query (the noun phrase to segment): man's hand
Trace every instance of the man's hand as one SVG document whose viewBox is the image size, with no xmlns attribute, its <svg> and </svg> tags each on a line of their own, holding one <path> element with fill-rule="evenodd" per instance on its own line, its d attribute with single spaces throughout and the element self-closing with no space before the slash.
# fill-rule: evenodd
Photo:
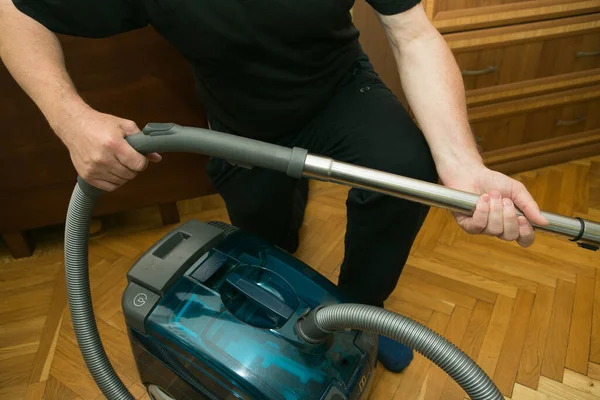
<svg viewBox="0 0 600 400">
<path fill-rule="evenodd" d="M 124 138 L 129 135 L 140 131 L 135 122 L 98 112 L 89 108 L 54 127 L 56 133 L 68 148 L 74 166 L 79 175 L 87 182 L 105 191 L 113 191 L 135 177 L 147 168 L 148 161 L 157 162 L 161 161 L 161 156 L 157 154 L 150 154 L 146 157 L 137 152 Z"/>
<path fill-rule="evenodd" d="M 3 63 L 16 81 L 43 113 L 53 130 L 69 150 L 71 159 L 78 174 L 90 184 L 106 191 L 114 190 L 146 168 L 149 161 L 159 162 L 162 158 L 157 154 L 151 154 L 146 158 L 134 150 L 124 138 L 128 135 L 140 131 L 134 122 L 98 112 L 87 105 L 77 92 L 67 72 L 60 43 L 56 35 L 41 24 L 18 10 L 11 0 L 0 0 L 0 56 Z"/>
<path fill-rule="evenodd" d="M 134 122 L 99 112 L 88 106 L 78 94 L 66 70 L 61 45 L 56 35 L 41 24 L 18 10 L 11 0 L 0 0 L 0 58 L 14 79 L 41 110 L 55 133 L 68 148 L 77 173 L 88 183 L 106 191 L 113 191 L 145 169 L 150 161 L 158 162 L 162 158 L 157 154 L 150 154 L 147 158 L 135 151 L 124 138 L 128 135 L 140 131 Z"/>
<path fill-rule="evenodd" d="M 445 186 L 451 188 L 481 195 L 477 203 L 475 212 L 472 217 L 459 214 L 454 214 L 458 224 L 467 232 L 473 234 L 484 234 L 494 236 L 507 241 L 516 241 L 523 247 L 528 247 L 533 244 L 535 237 L 532 225 L 529 221 L 541 226 L 547 225 L 548 221 L 541 213 L 536 202 L 523 184 L 505 175 L 487 168 L 483 165 L 477 166 L 461 167 L 441 172 L 441 179 Z M 517 216 L 516 206 L 525 216 Z"/>
<path fill-rule="evenodd" d="M 534 232 L 529 220 L 542 227 L 549 222 L 542 216 L 536 203 L 522 184 L 500 173 L 489 170 L 484 166 L 471 131 L 466 106 L 464 85 L 461 74 L 453 54 L 440 34 L 428 18 L 421 3 L 406 11 L 393 15 L 378 15 L 394 54 L 405 95 L 430 147 L 439 174 L 444 184 L 448 187 L 481 195 L 473 217 L 455 214 L 456 220 L 464 230 L 473 234 L 488 234 L 507 240 L 515 240 L 523 247 L 529 247 L 534 241 Z M 517 217 L 515 205 L 523 212 L 526 217 Z"/>
</svg>

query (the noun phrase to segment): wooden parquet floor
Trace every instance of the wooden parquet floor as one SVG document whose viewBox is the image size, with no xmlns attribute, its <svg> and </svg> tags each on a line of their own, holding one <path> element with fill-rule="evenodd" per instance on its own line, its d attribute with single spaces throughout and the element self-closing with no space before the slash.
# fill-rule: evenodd
<svg viewBox="0 0 600 400">
<path fill-rule="evenodd" d="M 539 232 L 535 246 L 527 249 L 485 237 L 467 235 L 459 229 L 447 211 L 433 208 L 419 236 L 401 280 L 387 306 L 430 327 L 455 343 L 480 364 L 494 380 L 507 398 L 518 400 L 600 399 L 600 253 L 584 250 L 562 238 Z M 0 248 L 0 399 L 98 399 L 103 398 L 86 369 L 77 347 L 66 301 L 62 263 L 62 226 L 36 231 L 38 248 L 33 258 L 13 261 L 4 248 Z M 90 250 L 92 291 L 100 329 L 109 356 L 122 378 L 138 398 L 149 399 L 138 380 L 125 333 L 120 303 L 127 270 L 143 251 L 173 227 L 162 227 L 156 209 L 145 209 L 106 218 L 102 231 L 91 239 Z M 600 221 L 600 156 L 516 175 L 529 188 L 544 210 Z M 342 255 L 345 215 L 344 202 L 347 188 L 312 181 L 310 200 L 302 233 L 302 244 L 297 256 L 335 282 Z M 394 374 L 378 369 L 372 399 L 464 399 L 464 392 L 437 367 L 417 353 L 414 362 L 403 374 Z M 221 199 L 211 196 L 179 203 L 183 221 L 191 219 L 228 221 Z"/>
</svg>

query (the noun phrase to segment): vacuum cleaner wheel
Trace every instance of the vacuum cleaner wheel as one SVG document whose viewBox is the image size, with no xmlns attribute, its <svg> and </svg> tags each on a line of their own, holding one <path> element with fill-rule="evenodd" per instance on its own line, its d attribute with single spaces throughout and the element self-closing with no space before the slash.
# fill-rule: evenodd
<svg viewBox="0 0 600 400">
<path fill-rule="evenodd" d="M 153 400 L 176 400 L 172 397 L 166 392 L 158 386 L 153 384 L 150 384 L 146 386 L 149 397 Z"/>
</svg>

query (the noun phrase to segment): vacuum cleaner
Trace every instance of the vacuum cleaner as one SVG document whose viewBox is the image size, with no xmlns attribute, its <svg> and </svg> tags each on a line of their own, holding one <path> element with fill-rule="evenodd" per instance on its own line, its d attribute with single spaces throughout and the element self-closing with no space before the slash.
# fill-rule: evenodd
<svg viewBox="0 0 600 400">
<path fill-rule="evenodd" d="M 285 251 L 224 222 L 190 220 L 168 233 L 144 253 L 127 272 L 128 285 L 122 296 L 122 305 L 131 346 L 140 377 L 151 398 L 157 400 L 225 399 L 262 400 L 350 400 L 367 399 L 371 391 L 376 363 L 378 335 L 384 335 L 417 351 L 449 374 L 472 400 L 502 400 L 503 396 L 483 370 L 455 345 L 425 326 L 389 310 L 351 302 L 343 297 L 329 280 Z M 193 152 L 227 160 L 234 164 L 251 168 L 269 168 L 296 178 L 316 179 L 379 192 L 466 214 L 473 214 L 478 195 L 450 189 L 443 186 L 344 163 L 310 153 L 303 148 L 288 148 L 215 131 L 166 123 L 149 123 L 142 131 L 125 139 L 141 154 L 156 152 Z M 65 265 L 69 307 L 79 348 L 91 375 L 106 398 L 110 400 L 134 399 L 116 373 L 104 350 L 95 322 L 88 273 L 88 232 L 94 205 L 103 192 L 78 177 L 68 208 L 65 232 Z M 579 218 L 572 218 L 545 212 L 550 224 L 536 228 L 567 237 L 584 249 L 597 250 L 600 243 L 600 224 Z"/>
</svg>

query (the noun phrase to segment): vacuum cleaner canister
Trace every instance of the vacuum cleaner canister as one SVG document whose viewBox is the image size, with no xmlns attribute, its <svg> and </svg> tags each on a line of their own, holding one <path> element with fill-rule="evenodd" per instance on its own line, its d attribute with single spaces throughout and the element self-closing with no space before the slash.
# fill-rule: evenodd
<svg viewBox="0 0 600 400">
<path fill-rule="evenodd" d="M 377 337 L 374 333 L 351 330 L 338 330 L 326 340 L 312 343 L 297 336 L 296 322 L 311 310 L 323 305 L 339 304 L 345 301 L 335 285 L 311 268 L 286 252 L 232 226 L 219 222 L 202 222 L 191 220 L 170 232 L 154 245 L 133 265 L 128 274 L 128 285 L 121 300 L 131 345 L 141 379 L 154 399 L 227 399 L 338 400 L 367 398 L 371 388 L 372 376 L 376 363 Z"/>
</svg>

